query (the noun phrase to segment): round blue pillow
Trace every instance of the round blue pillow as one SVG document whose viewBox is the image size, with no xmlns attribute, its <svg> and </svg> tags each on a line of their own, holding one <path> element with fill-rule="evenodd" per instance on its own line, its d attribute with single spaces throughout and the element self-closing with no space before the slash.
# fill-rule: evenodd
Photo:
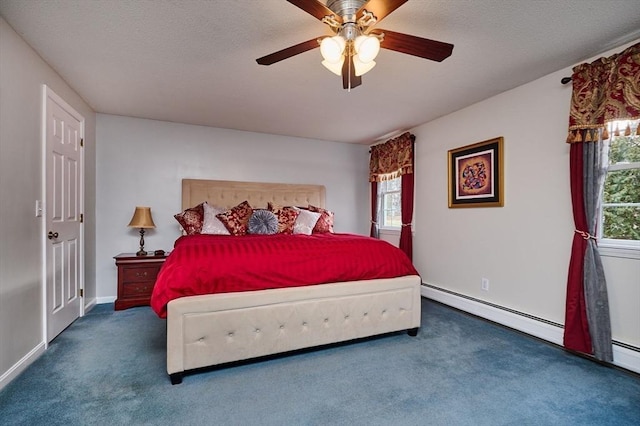
<svg viewBox="0 0 640 426">
<path fill-rule="evenodd" d="M 248 223 L 248 234 L 256 234 L 269 235 L 276 234 L 278 230 L 278 220 L 275 214 L 269 210 L 261 209 L 255 209 Z"/>
</svg>

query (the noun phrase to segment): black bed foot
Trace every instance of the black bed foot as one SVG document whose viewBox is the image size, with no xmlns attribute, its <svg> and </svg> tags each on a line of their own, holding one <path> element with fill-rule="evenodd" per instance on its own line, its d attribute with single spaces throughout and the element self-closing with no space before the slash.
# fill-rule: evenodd
<svg viewBox="0 0 640 426">
<path fill-rule="evenodd" d="M 181 384 L 183 379 L 183 377 L 182 373 L 174 373 L 169 375 L 172 385 Z"/>
<path fill-rule="evenodd" d="M 407 334 L 412 337 L 413 337 L 417 336 L 419 328 L 417 327 L 415 328 L 409 329 L 407 330 Z"/>
</svg>

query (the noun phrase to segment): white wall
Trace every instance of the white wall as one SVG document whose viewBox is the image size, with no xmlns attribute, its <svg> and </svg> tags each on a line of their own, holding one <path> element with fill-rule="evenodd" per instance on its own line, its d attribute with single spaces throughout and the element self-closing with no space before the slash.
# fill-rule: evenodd
<svg viewBox="0 0 640 426">
<path fill-rule="evenodd" d="M 85 117 L 85 179 L 87 190 L 85 194 L 85 304 L 95 300 L 94 266 L 95 202 L 93 188 L 95 184 L 95 113 L 20 37 L 1 17 L 0 19 L 0 253 L 0 388 L 29 364 L 43 348 L 43 325 L 42 246 L 44 237 L 43 218 L 35 218 L 35 200 L 43 200 L 42 177 L 42 142 L 41 137 L 42 85 L 46 84 Z"/>
<path fill-rule="evenodd" d="M 571 245 L 574 233 L 569 182 L 569 146 L 566 142 L 571 85 L 562 86 L 559 79 L 572 74 L 570 67 L 411 130 L 416 136 L 416 188 L 414 261 L 425 283 L 450 291 L 564 325 L 565 293 Z M 480 208 L 448 209 L 447 204 L 447 150 L 493 138 L 503 135 L 505 146 L 505 206 L 501 208 Z M 640 260 L 607 257 L 603 260 L 609 289 L 613 339 L 640 348 Z M 480 289 L 483 276 L 491 280 L 488 293 Z M 608 56 L 621 50 L 624 46 L 601 56 Z"/>
<path fill-rule="evenodd" d="M 327 189 L 326 206 L 336 213 L 335 231 L 368 234 L 369 226 L 368 146 L 338 143 L 140 119 L 97 114 L 97 257 L 96 279 L 99 302 L 113 301 L 117 292 L 117 276 L 113 258 L 117 253 L 138 251 L 139 231 L 126 228 L 136 205 L 150 205 L 156 228 L 145 235 L 145 248 L 170 250 L 179 234 L 177 223 L 173 217 L 181 208 L 181 178 L 192 178 L 289 183 L 323 184 Z"/>
</svg>

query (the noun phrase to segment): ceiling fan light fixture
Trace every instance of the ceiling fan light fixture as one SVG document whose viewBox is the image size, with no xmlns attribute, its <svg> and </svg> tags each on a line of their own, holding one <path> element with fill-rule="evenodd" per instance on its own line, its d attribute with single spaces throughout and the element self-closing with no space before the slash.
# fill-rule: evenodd
<svg viewBox="0 0 640 426">
<path fill-rule="evenodd" d="M 330 62 L 338 62 L 342 56 L 345 48 L 346 42 L 341 36 L 337 35 L 332 37 L 327 37 L 322 40 L 320 47 L 321 54 L 324 59 Z"/>
<path fill-rule="evenodd" d="M 363 75 L 372 69 L 373 69 L 376 64 L 376 62 L 372 60 L 371 60 L 367 62 L 363 62 L 359 57 L 359 55 L 355 55 L 353 58 L 353 62 L 355 70 L 355 75 L 357 76 L 361 76 Z"/>
<path fill-rule="evenodd" d="M 322 65 L 335 74 L 339 76 L 343 75 L 342 74 L 342 69 L 344 61 L 344 56 L 342 56 L 339 61 L 333 62 L 326 60 L 322 61 Z"/>
<path fill-rule="evenodd" d="M 380 48 L 380 42 L 378 38 L 374 36 L 360 35 L 355 40 L 354 46 L 359 58 L 363 63 L 367 63 L 374 60 L 379 52 Z"/>
<path fill-rule="evenodd" d="M 377 28 L 374 26 L 408 0 L 286 0 L 330 27 L 333 36 L 324 35 L 289 47 L 257 59 L 259 65 L 270 65 L 318 47 L 318 42 L 323 59 L 322 64 L 333 73 L 342 77 L 343 88 L 348 90 L 362 85 L 361 76 L 376 66 L 375 59 L 382 48 L 430 60 L 441 62 L 452 54 L 453 44 L 441 42 L 407 34 Z"/>
</svg>

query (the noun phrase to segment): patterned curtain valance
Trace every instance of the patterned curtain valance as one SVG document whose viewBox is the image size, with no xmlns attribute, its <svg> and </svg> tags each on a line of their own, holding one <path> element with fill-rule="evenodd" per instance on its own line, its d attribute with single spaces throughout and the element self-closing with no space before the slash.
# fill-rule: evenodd
<svg viewBox="0 0 640 426">
<path fill-rule="evenodd" d="M 415 136 L 407 132 L 382 144 L 371 146 L 369 182 L 378 182 L 393 179 L 403 175 L 413 173 L 413 143 Z"/>
<path fill-rule="evenodd" d="M 572 76 L 573 90 L 570 110 L 568 143 L 579 142 L 588 142 L 598 140 L 596 132 L 600 129 L 604 129 L 602 139 L 609 139 L 606 124 L 612 121 L 636 119 L 640 118 L 640 42 L 617 54 L 607 58 L 601 58 L 590 64 L 585 63 L 574 67 Z"/>
</svg>

